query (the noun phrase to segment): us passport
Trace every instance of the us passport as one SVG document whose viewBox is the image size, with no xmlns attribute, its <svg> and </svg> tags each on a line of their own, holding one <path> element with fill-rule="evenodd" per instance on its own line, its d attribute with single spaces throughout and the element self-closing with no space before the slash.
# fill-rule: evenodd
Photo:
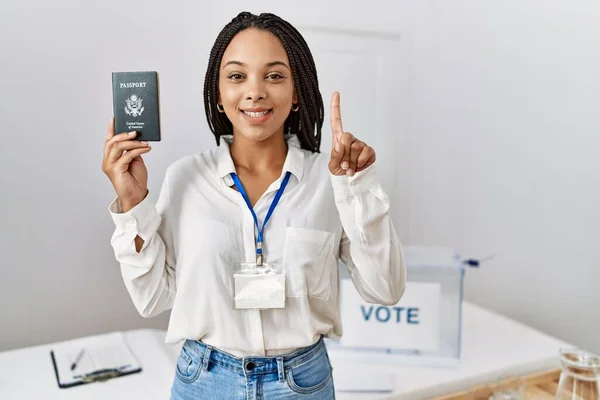
<svg viewBox="0 0 600 400">
<path fill-rule="evenodd" d="M 112 72 L 113 98 L 113 109 L 115 121 L 115 134 L 132 131 L 138 131 L 135 140 L 152 141 L 161 141 L 159 94 L 159 79 L 157 71 L 139 71 L 135 72 Z"/>
</svg>

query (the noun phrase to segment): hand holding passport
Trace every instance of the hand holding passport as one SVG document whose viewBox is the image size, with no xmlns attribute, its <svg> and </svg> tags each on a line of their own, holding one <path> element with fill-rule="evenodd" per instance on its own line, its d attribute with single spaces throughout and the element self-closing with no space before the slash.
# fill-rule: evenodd
<svg viewBox="0 0 600 400">
<path fill-rule="evenodd" d="M 102 170 L 109 178 L 119 198 L 124 213 L 142 201 L 148 193 L 147 185 L 148 177 L 147 169 L 141 155 L 149 152 L 151 148 L 148 141 L 161 141 L 160 130 L 158 83 L 158 76 L 156 72 L 121 72 L 113 74 L 113 100 L 114 116 L 110 121 L 105 144 Z"/>
</svg>

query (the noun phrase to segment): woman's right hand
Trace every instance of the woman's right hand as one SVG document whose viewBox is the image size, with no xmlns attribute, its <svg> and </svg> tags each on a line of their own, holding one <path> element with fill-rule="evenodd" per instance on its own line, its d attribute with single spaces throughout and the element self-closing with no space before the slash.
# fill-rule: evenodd
<svg viewBox="0 0 600 400">
<path fill-rule="evenodd" d="M 147 142 L 142 142 L 134 139 L 137 134 L 121 133 L 115 135 L 114 126 L 114 116 L 110 121 L 104 149 L 104 154 L 102 166 L 102 170 L 109 178 L 120 200 L 124 212 L 126 212 L 141 202 L 147 194 L 147 184 L 148 178 L 147 169 L 141 155 L 148 152 L 152 149 Z"/>
</svg>

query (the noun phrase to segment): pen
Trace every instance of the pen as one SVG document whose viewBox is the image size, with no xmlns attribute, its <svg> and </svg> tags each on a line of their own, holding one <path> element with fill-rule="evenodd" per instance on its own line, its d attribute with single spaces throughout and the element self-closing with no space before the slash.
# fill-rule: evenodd
<svg viewBox="0 0 600 400">
<path fill-rule="evenodd" d="M 71 370 L 74 370 L 76 368 L 77 364 L 80 360 L 84 352 L 84 348 L 82 348 L 77 356 L 75 360 L 72 364 L 71 366 Z"/>
</svg>

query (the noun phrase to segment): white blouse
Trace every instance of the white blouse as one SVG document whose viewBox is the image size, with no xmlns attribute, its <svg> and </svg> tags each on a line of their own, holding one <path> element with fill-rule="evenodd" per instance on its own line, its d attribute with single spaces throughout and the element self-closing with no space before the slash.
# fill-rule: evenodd
<svg viewBox="0 0 600 400">
<path fill-rule="evenodd" d="M 345 263 L 357 292 L 368 302 L 389 305 L 397 304 L 404 292 L 406 268 L 400 242 L 389 214 L 390 202 L 378 179 L 375 164 L 351 177 L 330 175 L 328 168 L 329 153 L 320 154 L 301 149 L 296 135 L 286 136 L 288 152 L 281 176 L 265 192 L 254 207 L 261 227 L 271 202 L 287 170 L 292 174 L 284 193 L 264 230 L 263 244 L 264 262 L 283 266 L 286 277 L 286 306 L 282 309 L 235 309 L 234 303 L 233 275 L 241 262 L 256 262 L 256 231 L 254 219 L 241 194 L 232 188 L 233 182 L 230 175 L 235 169 L 229 150 L 232 137 L 228 135 L 216 149 L 183 157 L 168 167 L 158 198 L 155 203 L 150 194 L 130 211 L 123 213 L 118 198 L 110 204 L 109 211 L 116 226 L 111 241 L 127 290 L 142 317 L 151 317 L 170 309 L 171 313 L 166 339 L 168 345 L 187 339 L 199 340 L 240 357 L 280 355 L 313 344 L 321 334 L 337 341 L 343 333 L 340 319 L 338 259 Z M 138 234 L 145 241 L 140 252 L 136 252 L 135 239 Z"/>
</svg>

